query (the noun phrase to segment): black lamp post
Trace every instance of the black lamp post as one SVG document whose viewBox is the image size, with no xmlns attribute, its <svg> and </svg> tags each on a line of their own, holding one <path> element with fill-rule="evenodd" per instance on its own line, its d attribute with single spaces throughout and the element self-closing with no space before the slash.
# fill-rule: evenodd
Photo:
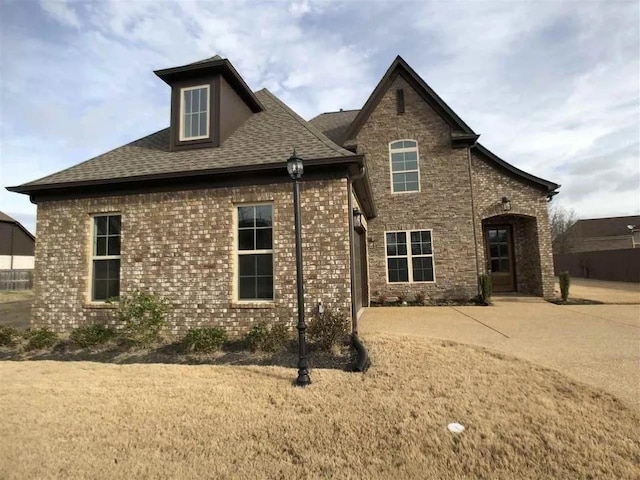
<svg viewBox="0 0 640 480">
<path fill-rule="evenodd" d="M 298 376 L 296 380 L 296 385 L 303 387 L 311 383 L 309 374 L 305 333 L 307 328 L 304 318 L 304 301 L 303 268 L 301 230 L 300 199 L 300 186 L 299 182 L 303 173 L 303 163 L 302 159 L 296 156 L 295 149 L 292 155 L 287 162 L 287 170 L 294 182 L 293 197 L 294 195 L 294 209 L 295 231 L 297 283 L 298 332 L 299 340 Z"/>
</svg>

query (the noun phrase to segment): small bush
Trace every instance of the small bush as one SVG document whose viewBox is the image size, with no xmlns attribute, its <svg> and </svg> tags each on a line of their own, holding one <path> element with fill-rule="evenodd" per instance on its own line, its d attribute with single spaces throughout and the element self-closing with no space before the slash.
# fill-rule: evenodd
<svg viewBox="0 0 640 480">
<path fill-rule="evenodd" d="M 79 327 L 73 330 L 70 335 L 70 340 L 75 344 L 82 348 L 92 347 L 104 344 L 114 339 L 117 335 L 115 329 L 105 325 L 95 324 L 91 325 L 87 325 Z"/>
<path fill-rule="evenodd" d="M 190 329 L 185 336 L 182 342 L 185 351 L 199 353 L 210 353 L 219 350 L 228 339 L 227 331 L 219 327 L 207 327 L 205 328 L 200 328 Z"/>
<path fill-rule="evenodd" d="M 38 350 L 53 347 L 58 341 L 58 334 L 47 329 L 34 329 L 25 333 L 24 337 L 27 341 L 25 348 L 27 350 Z"/>
<path fill-rule="evenodd" d="M 406 303 L 407 301 L 408 296 L 407 292 L 401 291 L 403 292 L 398 293 L 397 297 L 398 301 L 399 304 L 402 305 Z"/>
<path fill-rule="evenodd" d="M 20 335 L 18 331 L 12 327 L 0 326 L 0 346 L 13 346 L 20 337 Z"/>
<path fill-rule="evenodd" d="M 567 302 L 569 295 L 570 284 L 571 278 L 569 272 L 566 271 L 559 274 L 559 281 L 561 293 L 561 297 L 563 302 Z"/>
<path fill-rule="evenodd" d="M 490 276 L 487 273 L 479 275 L 478 280 L 479 285 L 480 289 L 480 295 L 479 293 L 480 300 L 486 303 L 489 303 L 492 295 L 492 281 Z"/>
<path fill-rule="evenodd" d="M 245 341 L 248 348 L 252 351 L 277 352 L 284 349 L 290 337 L 290 333 L 284 324 L 277 323 L 273 324 L 266 322 L 259 322 L 253 326 L 245 337 Z"/>
<path fill-rule="evenodd" d="M 426 301 L 426 297 L 425 293 L 421 292 L 418 292 L 415 297 L 415 300 L 418 305 L 425 305 Z"/>
<path fill-rule="evenodd" d="M 128 294 L 124 295 L 119 298 L 118 305 L 116 312 L 117 319 L 125 325 L 122 334 L 123 339 L 135 345 L 145 347 L 150 345 L 159 340 L 159 335 L 161 330 L 166 324 L 166 316 L 169 310 L 169 304 L 167 300 L 151 293 L 136 290 Z"/>
<path fill-rule="evenodd" d="M 322 317 L 315 317 L 309 322 L 308 331 L 309 339 L 316 344 L 323 350 L 331 350 L 336 345 L 340 345 L 345 339 L 349 332 L 350 322 L 347 316 L 342 313 L 333 311 L 327 309 Z"/>
</svg>

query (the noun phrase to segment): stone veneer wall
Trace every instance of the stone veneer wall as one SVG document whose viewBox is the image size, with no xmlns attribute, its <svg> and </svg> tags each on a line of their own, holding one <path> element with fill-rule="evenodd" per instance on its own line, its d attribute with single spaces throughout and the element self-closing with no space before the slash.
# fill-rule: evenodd
<svg viewBox="0 0 640 480">
<path fill-rule="evenodd" d="M 374 197 L 378 210 L 378 217 L 369 221 L 367 234 L 373 243 L 368 243 L 371 300 L 376 300 L 376 295 L 394 296 L 400 293 L 423 293 L 436 298 L 469 298 L 477 293 L 476 269 L 469 182 L 467 149 L 451 149 L 450 128 L 402 77 L 397 77 L 357 136 L 358 153 L 365 154 Z M 435 282 L 406 284 L 398 283 L 388 284 L 386 274 L 385 231 L 431 229 L 434 256 Z M 421 192 L 417 193 L 391 193 L 389 143 L 401 139 L 410 139 L 418 141 Z M 405 113 L 397 115 L 395 91 L 404 88 Z"/>
<path fill-rule="evenodd" d="M 545 193 L 540 189 L 514 178 L 472 151 L 472 163 L 476 229 L 478 237 L 478 255 L 481 271 L 486 272 L 486 255 L 482 229 L 483 219 L 487 223 L 514 224 L 514 242 L 518 291 L 542 295 L 546 298 L 553 298 L 554 284 L 552 247 L 548 211 L 548 203 Z M 502 209 L 501 200 L 504 195 L 511 200 L 511 211 L 506 216 Z"/>
<path fill-rule="evenodd" d="M 91 213 L 119 212 L 122 216 L 121 293 L 143 288 L 169 298 L 174 306 L 169 317 L 169 333 L 182 334 L 187 328 L 214 325 L 225 327 L 232 333 L 243 333 L 255 322 L 261 320 L 281 321 L 293 326 L 296 318 L 296 297 L 294 231 L 291 183 L 236 187 L 43 202 L 38 205 L 35 286 L 32 326 L 62 331 L 87 323 L 111 319 L 110 310 L 103 304 L 91 304 L 88 295 L 90 285 Z M 350 314 L 349 252 L 347 179 L 334 179 L 302 183 L 302 210 L 306 313 L 313 316 L 318 299 L 327 306 Z M 274 302 L 267 304 L 246 304 L 234 302 L 233 285 L 235 262 L 233 212 L 236 205 L 272 201 L 274 221 Z"/>
</svg>

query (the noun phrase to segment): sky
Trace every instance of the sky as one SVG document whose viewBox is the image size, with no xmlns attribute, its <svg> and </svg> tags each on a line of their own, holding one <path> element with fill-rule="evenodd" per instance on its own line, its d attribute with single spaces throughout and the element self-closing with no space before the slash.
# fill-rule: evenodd
<svg viewBox="0 0 640 480">
<path fill-rule="evenodd" d="M 218 54 L 229 59 L 252 89 L 268 88 L 307 120 L 322 112 L 361 107 L 396 55 L 400 54 L 480 137 L 482 144 L 516 167 L 563 185 L 552 203 L 575 212 L 579 218 L 640 214 L 640 2 L 634 1 L 354 1 L 340 2 L 327 0 L 178 2 L 130 0 L 116 2 L 0 0 L 0 209 L 35 231 L 36 206 L 25 196 L 3 189 L 53 173 L 168 126 L 170 88 L 153 74 L 153 70 L 181 65 Z"/>
</svg>

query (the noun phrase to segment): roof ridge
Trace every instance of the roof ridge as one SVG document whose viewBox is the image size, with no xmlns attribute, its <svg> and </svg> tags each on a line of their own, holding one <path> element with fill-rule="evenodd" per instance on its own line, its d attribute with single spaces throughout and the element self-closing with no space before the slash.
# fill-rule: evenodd
<svg viewBox="0 0 640 480">
<path fill-rule="evenodd" d="M 35 240 L 35 235 L 28 230 L 21 222 L 17 220 L 5 213 L 1 211 L 0 212 L 0 222 L 4 222 L 11 223 L 18 226 L 20 228 L 33 240 Z"/>
<path fill-rule="evenodd" d="M 605 217 L 587 218 L 579 219 L 575 222 L 595 221 L 600 220 L 608 220 L 621 219 L 635 217 L 640 217 L 640 215 L 619 215 L 617 216 Z"/>
<path fill-rule="evenodd" d="M 316 116 L 318 116 L 328 114 L 341 113 L 357 111 L 361 110 L 361 108 L 357 108 L 355 109 L 342 109 L 335 111 L 323 112 Z"/>
<path fill-rule="evenodd" d="M 88 159 L 77 164 L 72 165 L 66 168 L 46 175 L 40 178 L 33 180 L 21 185 L 29 185 L 38 183 L 54 175 L 57 175 L 87 163 L 121 148 L 128 146 L 141 141 L 147 138 L 169 129 L 171 127 L 166 127 L 161 129 L 140 138 L 131 141 L 125 144 L 111 149 L 107 151 L 100 154 L 94 156 Z"/>
<path fill-rule="evenodd" d="M 268 95 L 291 116 L 296 120 L 319 140 L 325 144 L 325 145 L 343 156 L 348 156 L 353 155 L 353 153 L 343 148 L 325 136 L 322 132 L 305 120 L 298 114 L 281 100 L 266 88 L 264 88 L 258 91 L 263 92 Z"/>
</svg>

